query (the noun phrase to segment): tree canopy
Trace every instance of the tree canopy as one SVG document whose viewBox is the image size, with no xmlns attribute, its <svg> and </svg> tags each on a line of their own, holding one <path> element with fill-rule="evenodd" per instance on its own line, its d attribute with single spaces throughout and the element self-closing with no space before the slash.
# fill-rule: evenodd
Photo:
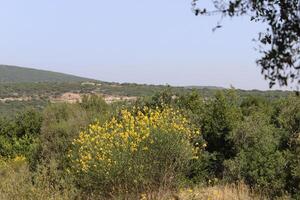
<svg viewBox="0 0 300 200">
<path fill-rule="evenodd" d="M 250 16 L 250 20 L 256 22 L 262 22 L 267 24 L 266 31 L 258 33 L 259 51 L 262 55 L 257 61 L 257 64 L 261 66 L 261 72 L 269 83 L 270 88 L 276 84 L 280 86 L 295 85 L 299 90 L 300 80 L 300 0 L 212 0 L 215 10 L 209 10 L 206 8 L 200 8 L 198 4 L 198 0 L 193 0 L 192 4 L 195 15 L 205 15 L 220 14 L 222 18 L 227 16 L 232 17 L 246 15 Z M 215 28 L 221 28 L 220 23 Z"/>
</svg>

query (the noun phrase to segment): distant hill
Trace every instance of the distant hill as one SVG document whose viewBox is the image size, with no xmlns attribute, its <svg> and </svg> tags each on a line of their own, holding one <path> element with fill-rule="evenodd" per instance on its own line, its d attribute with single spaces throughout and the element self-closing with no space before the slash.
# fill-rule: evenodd
<svg viewBox="0 0 300 200">
<path fill-rule="evenodd" d="M 215 86 L 184 86 L 184 88 L 191 89 L 199 89 L 199 90 L 204 89 L 219 90 L 223 90 L 227 88 Z"/>
<path fill-rule="evenodd" d="M 61 73 L 14 66 L 0 65 L 0 115 L 10 116 L 14 115 L 19 111 L 29 106 L 39 109 L 43 109 L 50 102 L 58 102 L 67 100 L 73 101 L 78 94 L 82 95 L 91 94 L 98 94 L 112 102 L 117 99 L 126 100 L 131 99 L 135 99 L 139 97 L 143 98 L 147 98 L 164 91 L 169 91 L 177 95 L 184 95 L 194 90 L 206 99 L 213 97 L 218 90 L 228 90 L 225 88 L 210 86 L 195 86 L 177 87 L 165 85 L 153 85 L 129 83 L 106 82 L 89 79 Z M 291 92 L 285 91 L 263 91 L 255 90 L 249 91 L 236 89 L 236 93 L 242 97 L 253 96 L 259 96 L 270 99 L 277 99 L 291 94 Z"/>
<path fill-rule="evenodd" d="M 0 83 L 24 83 L 45 82 L 80 82 L 92 80 L 90 79 L 80 77 L 61 73 L 35 69 L 15 66 L 4 65 L 0 65 Z"/>
</svg>

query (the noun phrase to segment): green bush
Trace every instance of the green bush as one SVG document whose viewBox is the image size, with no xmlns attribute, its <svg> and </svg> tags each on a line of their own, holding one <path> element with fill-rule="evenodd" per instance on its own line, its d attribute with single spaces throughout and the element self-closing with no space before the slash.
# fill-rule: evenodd
<svg viewBox="0 0 300 200">
<path fill-rule="evenodd" d="M 43 113 L 43 120 L 40 137 L 39 136 L 40 144 L 40 149 L 38 153 L 39 159 L 42 163 L 49 163 L 52 159 L 60 163 L 59 166 L 62 170 L 67 165 L 66 158 L 67 149 L 70 148 L 72 140 L 77 136 L 77 134 L 80 130 L 86 127 L 89 121 L 86 113 L 79 105 L 75 104 L 52 104 L 45 109 Z"/>
<path fill-rule="evenodd" d="M 300 98 L 297 96 L 291 96 L 288 98 L 280 101 L 280 108 L 278 114 L 278 122 L 280 128 L 286 131 L 286 134 L 282 138 L 281 145 L 283 150 L 286 151 L 287 157 L 289 161 L 288 166 L 286 171 L 287 177 L 287 181 L 286 190 L 292 194 L 296 199 L 300 199 Z"/>
<path fill-rule="evenodd" d="M 15 118 L 16 128 L 16 135 L 17 137 L 21 137 L 26 135 L 31 136 L 38 136 L 40 133 L 42 121 L 42 116 L 40 112 L 31 108 L 28 108 L 23 111 L 18 113 Z"/>
<path fill-rule="evenodd" d="M 278 149 L 280 142 L 282 132 L 269 123 L 268 117 L 261 113 L 256 113 L 246 118 L 237 128 L 233 130 L 231 136 L 238 152 L 236 157 L 225 161 L 224 164 L 226 168 L 224 177 L 230 181 L 245 181 L 245 183 L 259 190 L 264 191 L 268 194 L 275 195 L 280 195 L 284 193 L 286 174 L 285 172 L 287 163 L 283 152 Z"/>
<path fill-rule="evenodd" d="M 162 110 L 148 110 L 146 107 L 145 110 L 135 112 L 136 116 L 124 109 L 119 117 L 111 120 L 103 124 L 98 123 L 90 125 L 88 131 L 81 132 L 78 138 L 74 140 L 72 148 L 69 153 L 71 165 L 70 172 L 75 176 L 78 185 L 82 188 L 89 194 L 99 193 L 107 198 L 111 195 L 129 195 L 145 193 L 152 193 L 157 194 L 162 191 L 171 190 L 178 186 L 178 181 L 182 178 L 187 167 L 188 162 L 192 157 L 196 150 L 190 141 L 192 137 L 195 133 L 186 119 L 178 112 L 169 108 L 165 108 Z"/>
<path fill-rule="evenodd" d="M 39 136 L 41 127 L 42 118 L 40 112 L 33 109 L 29 108 L 19 112 L 13 119 L 3 118 L 0 119 L 0 156 L 9 157 L 13 157 L 18 155 L 22 155 L 26 156 L 30 160 L 32 160 L 35 153 L 37 149 L 38 143 L 37 137 Z"/>
<path fill-rule="evenodd" d="M 227 159 L 229 159 L 235 156 L 236 152 L 233 141 L 230 137 L 231 132 L 237 125 L 242 119 L 242 113 L 238 103 L 238 98 L 235 93 L 231 90 L 225 92 L 217 92 L 214 98 L 206 100 L 202 105 L 198 102 L 198 109 L 192 109 L 193 114 L 194 112 L 198 116 L 192 115 L 193 119 L 201 129 L 202 134 L 204 139 L 207 143 L 207 147 L 205 148 L 208 153 L 205 159 L 207 164 L 206 169 L 211 178 L 222 178 L 224 169 L 223 162 Z M 202 174 L 202 168 L 199 173 Z M 197 102 L 194 99 L 193 102 Z"/>
<path fill-rule="evenodd" d="M 111 111 L 109 106 L 104 100 L 102 97 L 94 95 L 88 96 L 87 95 L 82 98 L 82 103 L 81 101 L 80 105 L 87 113 L 87 115 L 89 119 L 89 121 L 93 121 L 97 120 L 101 121 L 105 121 L 108 115 L 109 115 L 109 111 Z"/>
</svg>

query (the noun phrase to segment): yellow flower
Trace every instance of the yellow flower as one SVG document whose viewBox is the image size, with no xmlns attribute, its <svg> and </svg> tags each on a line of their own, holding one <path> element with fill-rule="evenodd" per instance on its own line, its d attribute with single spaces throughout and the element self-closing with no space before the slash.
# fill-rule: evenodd
<svg viewBox="0 0 300 200">
<path fill-rule="evenodd" d="M 199 135 L 197 131 L 192 129 L 187 119 L 178 111 L 168 107 L 161 109 L 151 109 L 145 106 L 144 108 L 132 113 L 125 109 L 120 112 L 120 117 L 112 119 L 102 124 L 97 122 L 88 126 L 88 129 L 79 133 L 78 137 L 72 143 L 72 152 L 70 149 L 68 156 L 72 163 L 73 168 L 82 172 L 86 172 L 95 168 L 102 167 L 107 170 L 106 173 L 108 176 L 112 167 L 118 163 L 114 152 L 128 152 L 133 154 L 139 151 L 148 151 L 150 147 L 155 141 L 152 136 L 152 130 L 160 130 L 161 134 L 169 134 L 180 133 L 182 136 L 182 141 L 190 141 L 194 135 Z"/>
<path fill-rule="evenodd" d="M 22 156 L 17 156 L 14 158 L 14 162 L 22 162 L 26 161 L 26 157 Z"/>
<path fill-rule="evenodd" d="M 147 195 L 146 194 L 142 194 L 140 200 L 147 200 Z"/>
<path fill-rule="evenodd" d="M 193 191 L 190 187 L 187 191 L 190 193 L 194 192 Z"/>
</svg>

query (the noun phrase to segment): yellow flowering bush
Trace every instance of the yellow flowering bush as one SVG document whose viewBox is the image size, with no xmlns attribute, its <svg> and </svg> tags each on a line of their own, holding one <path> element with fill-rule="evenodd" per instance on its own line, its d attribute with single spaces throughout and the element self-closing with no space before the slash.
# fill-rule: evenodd
<svg viewBox="0 0 300 200">
<path fill-rule="evenodd" d="M 77 184 L 89 192 L 96 191 L 105 194 L 120 194 L 136 192 L 144 192 L 148 190 L 155 191 L 165 187 L 169 188 L 175 186 L 178 179 L 183 173 L 189 160 L 193 158 L 196 150 L 191 142 L 194 136 L 200 133 L 194 130 L 187 119 L 178 111 L 168 107 L 161 109 L 150 109 L 146 107 L 142 109 L 136 109 L 131 112 L 127 110 L 122 110 L 119 116 L 110 120 L 103 124 L 98 122 L 90 125 L 86 131 L 80 132 L 79 136 L 73 142 L 68 155 L 71 168 L 67 171 L 74 176 Z"/>
</svg>

